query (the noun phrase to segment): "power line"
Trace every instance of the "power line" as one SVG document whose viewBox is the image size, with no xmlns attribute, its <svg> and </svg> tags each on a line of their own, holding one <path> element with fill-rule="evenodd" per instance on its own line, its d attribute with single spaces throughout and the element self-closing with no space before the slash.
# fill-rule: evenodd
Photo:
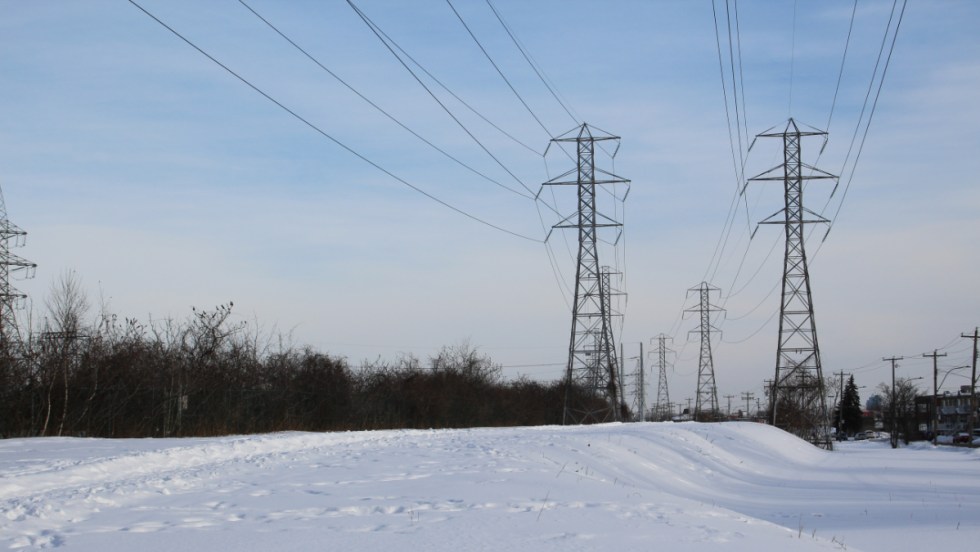
<svg viewBox="0 0 980 552">
<path fill-rule="evenodd" d="M 703 280 L 713 280 L 718 271 L 726 248 L 734 225 L 734 220 L 738 210 L 739 191 L 737 187 L 733 194 L 722 230 L 714 250 L 710 261 L 706 269 Z M 714 265 L 714 270 L 711 269 Z"/>
<path fill-rule="evenodd" d="M 746 143 L 748 143 L 747 123 L 744 119 L 745 108 L 744 77 L 742 66 L 740 39 L 740 27 L 736 1 L 731 8 L 729 1 L 725 1 L 729 54 L 729 63 L 732 81 L 731 85 L 735 116 L 734 126 L 738 136 L 738 160 L 736 161 L 736 141 L 732 134 L 732 126 L 722 52 L 716 4 L 712 1 L 712 8 L 720 75 L 726 112 L 726 120 L 734 170 L 737 182 L 737 190 L 731 201 L 722 231 L 705 274 L 705 279 L 714 280 L 724 261 L 738 208 L 738 201 L 740 197 L 744 199 L 747 222 L 749 215 L 749 209 L 742 185 L 747 151 L 743 154 L 742 128 L 745 127 Z M 763 261 L 744 285 L 737 291 L 730 291 L 722 300 L 726 306 L 730 299 L 747 288 L 764 267 L 779 241 L 777 239 Z M 751 248 L 752 238 L 750 234 L 729 289 L 733 290 L 743 269 Z M 734 8 L 735 30 L 735 43 L 737 44 L 738 62 L 736 67 L 732 33 L 732 7 Z M 744 315 L 736 319 L 745 318 L 760 307 L 772 293 L 772 290 L 764 299 Z M 741 95 L 742 107 L 739 109 L 739 86 L 742 91 Z M 751 334 L 757 334 L 761 328 Z"/>
<path fill-rule="evenodd" d="M 450 0 L 445 0 L 464 28 L 499 75 L 509 88 L 532 117 L 552 140 L 554 136 L 515 88 L 499 67 L 462 17 Z M 558 147 L 570 160 L 575 161 L 575 157 L 565 150 L 562 142 L 557 142 Z"/>
<path fill-rule="evenodd" d="M 549 240 L 544 240 L 544 245 L 549 261 L 550 266 L 561 296 L 569 311 L 573 310 L 568 296 L 573 294 L 562 274 Z M 542 227 L 542 232 L 547 233 L 547 229 L 542 216 L 537 202 L 535 202 L 535 206 L 539 221 Z"/>
<path fill-rule="evenodd" d="M 834 112 L 845 65 L 848 50 L 853 28 L 856 12 L 857 0 L 854 0 L 849 24 L 848 33 L 846 38 L 838 77 L 825 131 L 830 132 L 830 126 Z M 821 213 L 825 211 L 831 199 L 836 191 L 836 185 L 830 196 Z M 818 165 L 823 153 L 822 147 L 816 158 L 815 166 Z M 816 258 L 822 244 L 822 241 L 817 247 L 813 254 L 812 258 Z M 815 231 L 815 227 L 808 231 L 807 237 L 808 241 Z M 860 127 L 860 118 L 857 126 Z M 811 169 L 811 175 L 815 172 Z M 862 109 L 862 118 L 863 116 L 863 107 Z M 806 188 L 806 184 L 804 184 L 804 189 Z M 851 154 L 849 150 L 848 156 Z M 827 231 L 829 233 L 829 225 Z M 824 238 L 826 240 L 826 233 Z"/>
<path fill-rule="evenodd" d="M 386 40 L 396 49 L 424 73 L 429 78 L 457 101 L 471 112 L 493 128 L 512 141 L 538 156 L 543 156 L 543 153 L 533 148 L 511 134 L 492 121 L 482 113 L 463 99 L 434 75 L 423 65 L 410 54 L 406 51 L 393 39 L 385 33 L 382 29 L 367 18 L 370 22 L 369 26 L 384 38 L 383 42 Z M 357 11 L 356 6 L 350 6 Z"/>
<path fill-rule="evenodd" d="M 748 141 L 749 134 L 747 126 L 747 111 L 745 105 L 744 78 L 743 69 L 741 47 L 740 30 L 737 0 L 733 0 L 733 4 L 735 16 L 736 30 L 736 38 L 738 58 L 739 76 L 739 86 L 741 90 L 742 106 L 742 120 L 746 141 Z M 744 179 L 744 163 L 743 161 L 742 175 Z"/>
<path fill-rule="evenodd" d="M 793 86 L 795 67 L 795 48 L 796 36 L 798 0 L 794 0 L 793 9 L 792 34 L 791 47 L 791 57 L 789 85 L 788 117 L 792 117 L 792 106 Z"/>
<path fill-rule="evenodd" d="M 559 363 L 548 363 L 530 364 L 508 365 L 501 365 L 500 368 L 525 368 L 546 367 L 565 366 L 566 364 L 564 361 Z"/>
<path fill-rule="evenodd" d="M 845 186 L 845 190 L 838 204 L 834 214 L 821 241 L 810 258 L 815 260 L 835 224 L 841 210 L 855 172 L 856 168 L 870 125 L 881 90 L 897 37 L 898 30 L 905 10 L 907 0 L 903 0 L 903 4 L 899 20 L 892 37 L 892 42 L 879 83 L 872 109 L 868 119 L 860 145 Z M 894 0 L 893 4 L 880 47 L 876 62 L 862 108 L 840 173 L 843 176 L 861 126 L 878 70 L 894 16 L 898 0 Z M 839 186 L 839 180 L 821 210 L 821 216 L 826 212 Z M 814 230 L 811 230 L 807 237 L 811 236 Z"/>
<path fill-rule="evenodd" d="M 727 340 L 723 338 L 720 340 L 724 343 L 729 344 L 741 344 L 753 338 L 771 323 L 771 322 L 779 312 L 779 309 L 774 309 L 773 313 L 769 317 L 762 325 L 745 338 L 737 340 Z"/>
<path fill-rule="evenodd" d="M 510 81 L 504 74 L 462 17 L 453 5 L 451 0 L 445 0 L 460 22 L 494 68 L 507 85 L 538 124 L 550 138 L 554 138 L 554 136 L 541 121 L 524 99 L 516 90 Z"/>
<path fill-rule="evenodd" d="M 237 0 L 247 9 L 276 33 L 332 77 L 343 85 L 360 98 L 392 121 L 427 145 L 464 168 L 486 180 L 508 191 L 529 199 L 534 199 L 531 195 L 512 188 L 481 172 L 452 155 L 422 136 L 364 95 L 343 79 L 324 65 L 316 58 L 289 37 L 243 0 Z"/>
<path fill-rule="evenodd" d="M 736 175 L 737 185 L 736 189 L 741 189 L 741 184 L 738 180 L 739 171 L 735 151 L 735 141 L 732 135 L 731 115 L 730 114 L 727 89 L 721 50 L 720 34 L 719 30 L 716 10 L 714 0 L 712 2 L 712 9 L 716 39 L 716 46 L 719 64 L 719 72 L 722 86 L 728 132 L 734 170 Z"/>
<path fill-rule="evenodd" d="M 741 128 L 735 81 L 734 62 L 731 45 L 731 26 L 728 24 L 730 64 L 732 68 L 732 76 L 733 98 L 736 114 L 735 131 L 738 135 L 738 154 L 736 155 L 736 140 L 732 134 L 732 120 L 725 75 L 718 22 L 717 11 L 714 0 L 712 0 L 712 9 L 721 84 L 725 109 L 727 128 L 734 173 L 736 180 L 736 186 L 722 230 L 704 275 L 704 281 L 713 280 L 719 269 L 724 250 L 727 246 L 738 210 L 738 201 L 742 194 L 742 180 L 744 176 L 744 164 L 745 158 L 742 151 Z M 746 200 L 746 213 L 748 218 L 748 208 Z M 728 10 L 726 1 L 726 12 Z"/>
<path fill-rule="evenodd" d="M 734 245 L 728 248 L 727 241 L 714 272 L 712 272 L 711 279 L 715 281 L 718 271 L 729 264 L 731 259 L 736 256 L 741 244 L 745 238 L 747 238 L 744 249 L 742 249 L 741 256 L 731 283 L 729 289 L 733 288 L 744 268 L 753 239 L 750 233 L 740 234 Z M 726 301 L 732 296 L 731 291 L 722 299 Z M 728 256 L 724 255 L 727 248 Z"/>
<path fill-rule="evenodd" d="M 848 49 L 852 34 L 853 26 L 855 19 L 857 4 L 857 0 L 854 0 L 847 36 L 838 77 L 826 128 L 827 131 L 830 132 L 830 127 L 841 83 L 845 65 Z"/>
<path fill-rule="evenodd" d="M 838 205 L 824 238 L 825 240 L 837 219 L 847 195 L 860 158 L 880 95 L 897 39 L 898 34 L 907 4 L 907 0 L 903 0 L 902 9 L 892 37 L 892 40 L 875 96 L 871 111 L 853 164 L 840 202 Z"/>
<path fill-rule="evenodd" d="M 759 275 L 778 245 L 781 243 L 781 236 L 777 235 L 774 240 L 773 244 L 769 250 L 765 257 L 756 270 L 742 286 L 737 290 L 730 292 L 725 298 L 725 304 L 730 299 L 738 295 L 746 289 L 755 279 Z M 741 263 L 731 284 L 730 288 L 734 288 L 743 267 Z M 745 256 L 743 256 L 743 263 L 744 265 Z M 747 254 L 748 248 L 747 246 L 746 252 Z"/>
<path fill-rule="evenodd" d="M 530 191 L 528 187 L 516 176 L 471 132 L 463 124 L 404 61 L 395 50 L 401 53 L 425 74 L 449 94 L 472 112 L 506 136 L 544 159 L 544 155 L 531 148 L 499 127 L 461 98 L 444 84 L 388 35 L 372 20 L 350 0 L 348 4 L 388 50 L 449 116 L 499 165 L 519 182 L 524 189 Z M 571 305 L 566 294 L 567 284 L 563 288 L 564 279 L 553 250 L 547 240 L 543 240 L 548 258 L 550 267 L 559 289 L 560 294 L 567 307 L 571 310 Z M 555 206 L 534 195 L 528 197 L 534 201 L 539 220 L 545 232 L 545 225 L 538 206 L 539 201 L 554 213 L 560 214 Z"/>
<path fill-rule="evenodd" d="M 893 5 L 883 36 L 879 51 L 869 84 L 855 128 L 841 169 L 839 174 L 843 175 L 855 145 L 864 117 L 865 112 L 867 108 L 871 93 L 874 87 L 874 83 L 878 75 L 878 71 L 893 19 L 898 0 L 893 0 Z M 831 194 L 831 198 L 836 191 L 836 188 Z"/>
<path fill-rule="evenodd" d="M 397 53 L 393 47 L 383 37 L 376 25 L 354 4 L 352 0 L 347 0 L 351 7 L 378 39 L 434 100 L 457 124 L 462 130 L 502 168 L 530 194 L 533 196 L 533 191 L 478 139 L 432 91 L 419 77 Z"/>
<path fill-rule="evenodd" d="M 743 149 L 741 124 L 740 123 L 741 115 L 739 105 L 739 99 L 735 67 L 735 58 L 733 48 L 732 34 L 731 15 L 729 7 L 729 2 L 726 0 L 726 15 L 728 34 L 729 58 L 732 77 L 732 95 L 735 112 L 736 132 L 738 140 L 739 162 L 740 160 L 739 184 L 744 177 L 745 153 Z M 741 69 L 741 60 L 739 60 L 739 69 Z M 749 137 L 746 135 L 746 142 Z"/>
<path fill-rule="evenodd" d="M 134 0 L 127 0 L 134 6 L 204 56 L 259 94 L 316 132 L 365 162 L 399 182 L 433 201 L 474 221 L 507 234 L 540 244 L 542 240 L 530 237 L 494 224 L 467 212 L 455 206 L 408 182 L 345 144 L 286 106 L 209 54 L 187 38 L 158 18 Z"/>
<path fill-rule="evenodd" d="M 781 283 L 780 281 L 776 281 L 776 283 L 771 287 L 769 292 L 752 308 L 750 309 L 741 316 L 735 317 L 726 317 L 725 321 L 737 321 L 748 317 L 766 303 L 775 291 L 780 287 Z M 727 302 L 723 304 L 727 307 Z"/>
<path fill-rule="evenodd" d="M 576 257 L 572 252 L 569 240 L 566 232 L 561 232 L 561 236 L 565 246 L 565 253 L 572 264 L 576 263 Z M 552 179 L 546 156 L 542 156 L 543 163 L 545 168 L 546 175 L 549 181 Z M 549 187 L 551 198 L 554 205 L 558 204 L 557 198 L 554 187 Z M 568 292 L 568 297 L 574 297 L 574 292 L 564 280 L 563 276 L 564 290 Z M 571 303 L 566 297 L 565 302 L 571 312 L 572 308 Z M 550 248 L 551 244 L 550 240 L 546 238 L 545 242 Z M 542 230 L 546 232 L 543 220 L 542 221 Z M 550 252 L 557 257 L 554 253 L 553 247 Z M 557 267 L 557 258 L 554 259 Z"/>
<path fill-rule="evenodd" d="M 490 0 L 486 0 L 486 2 L 519 51 L 554 98 L 572 120 L 574 122 L 579 122 L 577 117 L 573 114 L 570 108 L 562 99 L 555 89 L 549 82 L 543 73 L 543 69 L 539 69 L 537 65 L 532 59 L 530 55 L 522 45 Z"/>
<path fill-rule="evenodd" d="M 516 142 L 538 155 L 543 155 L 506 132 L 468 104 L 444 84 L 409 54 L 393 39 L 389 36 L 350 0 L 348 0 L 348 4 L 389 51 L 450 117 L 500 166 L 518 182 L 524 189 L 533 194 L 526 184 L 510 170 L 464 125 L 416 74 L 395 51 L 395 48 L 400 52 L 442 88 L 478 116 L 499 131 Z M 560 214 L 554 206 L 542 201 L 543 204 L 556 214 Z M 535 196 L 533 200 L 538 202 L 539 198 Z"/>
</svg>

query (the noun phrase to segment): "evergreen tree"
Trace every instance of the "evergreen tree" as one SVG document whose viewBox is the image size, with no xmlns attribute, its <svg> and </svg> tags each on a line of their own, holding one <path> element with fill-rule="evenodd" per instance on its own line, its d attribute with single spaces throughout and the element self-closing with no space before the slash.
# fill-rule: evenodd
<svg viewBox="0 0 980 552">
<path fill-rule="evenodd" d="M 845 386 L 841 402 L 841 414 L 844 431 L 848 434 L 852 434 L 862 429 L 862 417 L 861 400 L 852 374 Z"/>
</svg>

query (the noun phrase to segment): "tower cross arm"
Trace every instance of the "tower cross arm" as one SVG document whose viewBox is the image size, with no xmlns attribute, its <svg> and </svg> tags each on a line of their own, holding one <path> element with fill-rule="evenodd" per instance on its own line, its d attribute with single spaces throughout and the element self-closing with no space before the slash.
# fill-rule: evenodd
<svg viewBox="0 0 980 552">
<path fill-rule="evenodd" d="M 2 264 L 14 268 L 35 268 L 37 267 L 36 263 L 31 262 L 16 255 L 8 253 L 5 257 L 2 257 Z"/>
<path fill-rule="evenodd" d="M 765 171 L 747 180 L 750 182 L 757 181 L 784 181 L 786 177 L 784 172 L 777 172 L 784 170 L 786 164 L 781 164 Z M 837 179 L 838 176 L 808 165 L 800 163 L 803 169 L 810 170 L 812 174 L 806 175 L 801 175 L 797 178 L 804 180 Z"/>
</svg>

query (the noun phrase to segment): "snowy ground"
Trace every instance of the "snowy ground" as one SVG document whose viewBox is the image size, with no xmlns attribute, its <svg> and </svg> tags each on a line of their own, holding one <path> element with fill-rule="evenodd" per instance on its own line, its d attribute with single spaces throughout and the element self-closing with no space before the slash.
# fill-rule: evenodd
<svg viewBox="0 0 980 552">
<path fill-rule="evenodd" d="M 25 549 L 53 547 L 90 551 L 255 550 L 562 550 L 734 550 L 977 550 L 980 545 L 980 450 L 916 446 L 892 451 L 885 442 L 851 442 L 828 454 L 770 427 L 749 423 L 670 423 L 440 431 L 396 431 L 320 434 L 295 433 L 207 439 L 109 440 L 58 438 L 0 440 L 0 548 Z"/>
</svg>

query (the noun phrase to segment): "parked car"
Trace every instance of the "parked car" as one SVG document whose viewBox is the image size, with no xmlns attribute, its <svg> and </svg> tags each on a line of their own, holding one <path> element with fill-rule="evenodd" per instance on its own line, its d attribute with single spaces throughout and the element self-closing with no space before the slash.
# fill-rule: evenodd
<svg viewBox="0 0 980 552">
<path fill-rule="evenodd" d="M 873 439 L 877 436 L 875 431 L 871 430 L 867 430 L 866 432 L 865 430 L 865 438 L 868 439 Z"/>
<path fill-rule="evenodd" d="M 970 434 L 966 432 L 961 432 L 954 435 L 953 442 L 957 444 L 966 444 L 971 443 L 972 439 L 970 438 Z"/>
<path fill-rule="evenodd" d="M 865 432 L 859 432 L 854 435 L 853 439 L 857 441 L 859 440 L 863 440 L 867 439 Z"/>
</svg>

